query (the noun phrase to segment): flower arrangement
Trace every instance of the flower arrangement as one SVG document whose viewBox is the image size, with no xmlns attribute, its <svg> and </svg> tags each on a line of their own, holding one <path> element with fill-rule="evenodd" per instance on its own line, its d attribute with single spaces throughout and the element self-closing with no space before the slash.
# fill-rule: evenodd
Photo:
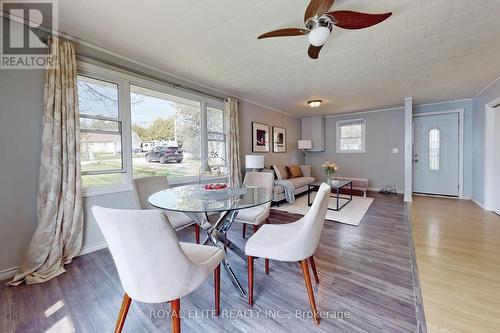
<svg viewBox="0 0 500 333">
<path fill-rule="evenodd" d="M 327 179 L 327 183 L 330 184 L 333 180 L 335 174 L 339 169 L 338 165 L 336 163 L 332 162 L 325 162 L 322 164 L 322 168 L 323 168 Z"/>
</svg>

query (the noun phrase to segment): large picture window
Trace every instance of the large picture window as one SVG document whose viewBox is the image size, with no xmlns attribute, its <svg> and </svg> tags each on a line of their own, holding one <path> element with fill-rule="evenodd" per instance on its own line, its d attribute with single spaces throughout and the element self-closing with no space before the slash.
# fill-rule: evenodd
<svg viewBox="0 0 500 333">
<path fill-rule="evenodd" d="M 131 85 L 131 112 L 133 159 L 133 178 L 162 175 L 171 178 L 198 175 L 201 157 L 201 103 L 196 101 L 177 97 L 149 89 Z"/>
<path fill-rule="evenodd" d="M 109 193 L 132 189 L 132 179 L 150 176 L 166 176 L 173 183 L 186 183 L 197 181 L 201 161 L 215 155 L 225 158 L 226 135 L 224 125 L 224 101 L 173 87 L 163 83 L 127 73 L 79 62 L 78 93 L 80 112 L 82 179 L 85 195 Z"/>
</svg>

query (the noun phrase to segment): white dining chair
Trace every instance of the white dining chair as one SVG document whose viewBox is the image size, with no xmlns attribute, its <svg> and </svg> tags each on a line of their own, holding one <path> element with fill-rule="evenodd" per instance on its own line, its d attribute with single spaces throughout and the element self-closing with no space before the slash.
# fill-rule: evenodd
<svg viewBox="0 0 500 333">
<path fill-rule="evenodd" d="M 215 304 L 215 313 L 219 316 L 220 308 L 220 263 L 224 256 L 224 251 L 216 247 L 196 244 L 179 242 L 176 233 L 162 212 L 158 210 L 119 210 L 93 206 L 92 211 L 106 241 L 115 263 L 124 292 L 121 308 L 114 332 L 121 332 L 132 300 L 147 303 L 159 303 L 170 302 L 172 310 L 172 332 L 180 332 L 180 299 L 196 289 L 214 272 Z"/>
<path fill-rule="evenodd" d="M 304 279 L 309 298 L 310 305 L 314 321 L 319 325 L 319 318 L 316 307 L 308 266 L 308 258 L 311 264 L 316 283 L 319 283 L 313 256 L 318 245 L 325 218 L 331 191 L 331 187 L 326 184 L 322 184 L 308 213 L 302 218 L 294 223 L 284 224 L 267 224 L 262 226 L 246 243 L 245 252 L 248 262 L 248 302 L 251 307 L 253 304 L 253 292 L 254 274 L 253 269 L 254 258 L 261 258 L 289 262 L 300 262 L 303 272 Z"/>
<path fill-rule="evenodd" d="M 262 223 L 268 223 L 268 219 L 270 211 L 271 203 L 267 204 L 258 206 L 240 210 L 234 221 L 236 222 L 243 223 L 243 228 L 242 235 L 244 239 L 246 235 L 246 225 L 248 224 L 253 226 L 254 234 Z M 273 191 L 274 183 L 274 173 L 258 172 L 247 172 L 243 182 L 246 187 L 262 187 Z"/>
<path fill-rule="evenodd" d="M 170 188 L 170 185 L 166 176 L 151 176 L 147 177 L 137 178 L 133 181 L 136 198 L 141 209 L 158 209 L 152 206 L 148 201 L 149 196 L 157 192 Z M 200 229 L 199 225 L 186 215 L 184 213 L 171 211 L 164 211 L 169 221 L 175 230 L 177 231 L 193 225 L 195 230 L 195 240 L 198 245 L 200 242 Z"/>
</svg>

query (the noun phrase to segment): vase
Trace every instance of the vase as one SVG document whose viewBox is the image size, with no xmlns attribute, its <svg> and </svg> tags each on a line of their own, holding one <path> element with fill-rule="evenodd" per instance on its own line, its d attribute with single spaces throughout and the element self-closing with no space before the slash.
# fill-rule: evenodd
<svg viewBox="0 0 500 333">
<path fill-rule="evenodd" d="M 331 186 L 332 185 L 334 184 L 334 174 L 327 174 L 326 177 L 326 183 Z"/>
</svg>

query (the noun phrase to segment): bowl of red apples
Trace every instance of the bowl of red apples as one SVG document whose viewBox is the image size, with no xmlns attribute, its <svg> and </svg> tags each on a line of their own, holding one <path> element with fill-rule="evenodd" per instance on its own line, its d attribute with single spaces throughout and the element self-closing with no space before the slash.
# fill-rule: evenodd
<svg viewBox="0 0 500 333">
<path fill-rule="evenodd" d="M 226 183 L 210 183 L 212 184 L 207 184 L 202 186 L 203 190 L 209 192 L 220 192 L 225 191 L 229 189 L 229 185 Z"/>
</svg>

